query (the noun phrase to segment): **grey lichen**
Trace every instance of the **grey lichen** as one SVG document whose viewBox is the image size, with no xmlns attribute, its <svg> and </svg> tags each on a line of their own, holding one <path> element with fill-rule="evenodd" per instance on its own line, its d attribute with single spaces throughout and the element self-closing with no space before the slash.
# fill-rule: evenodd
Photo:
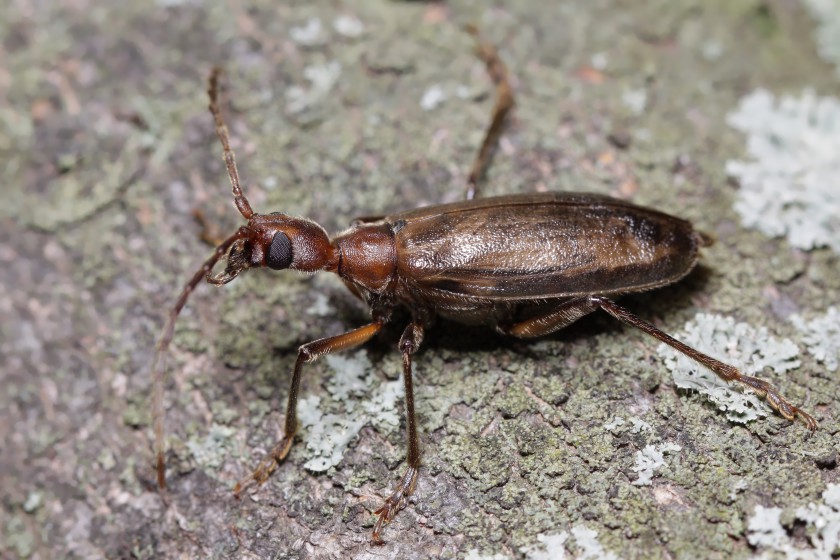
<svg viewBox="0 0 840 560">
<path fill-rule="evenodd" d="M 208 467 L 211 472 L 219 467 L 230 454 L 232 447 L 232 438 L 236 432 L 234 429 L 223 425 L 213 424 L 207 433 L 200 437 L 191 439 L 186 442 L 186 445 L 192 454 L 193 458 L 203 467 Z"/>
<path fill-rule="evenodd" d="M 301 399 L 298 407 L 302 434 L 309 457 L 303 466 L 313 472 L 323 472 L 340 463 L 348 447 L 358 436 L 360 430 L 367 424 L 387 432 L 398 428 L 404 392 L 402 378 L 392 381 L 380 381 L 372 372 L 372 366 L 365 350 L 350 354 L 325 356 L 325 360 L 333 372 L 327 383 L 330 403 L 315 394 Z M 323 411 L 326 406 L 343 409 L 338 413 Z"/>
<path fill-rule="evenodd" d="M 537 534 L 537 544 L 529 545 L 521 548 L 520 551 L 524 553 L 527 560 L 563 560 L 565 557 L 565 544 L 569 538 L 569 534 L 565 531 L 554 534 Z"/>
<path fill-rule="evenodd" d="M 803 4 L 818 23 L 815 33 L 818 52 L 822 58 L 836 66 L 836 73 L 840 78 L 840 3 L 836 0 L 804 0 Z"/>
<path fill-rule="evenodd" d="M 286 94 L 287 103 L 286 108 L 291 114 L 300 113 L 321 101 L 330 93 L 335 86 L 341 74 L 341 64 L 337 61 L 333 60 L 319 64 L 314 64 L 307 67 L 303 70 L 304 77 L 311 83 L 308 88 L 293 86 L 287 89 Z"/>
<path fill-rule="evenodd" d="M 309 459 L 304 463 L 304 467 L 313 472 L 323 472 L 336 465 L 340 462 L 349 444 L 355 439 L 364 423 L 362 419 L 330 413 L 324 414 L 319 407 L 322 398 L 313 395 L 300 400 L 299 407 L 300 411 L 299 416 L 302 430 L 304 433 Z"/>
<path fill-rule="evenodd" d="M 805 345 L 817 361 L 824 364 L 826 369 L 833 372 L 837 370 L 840 363 L 840 308 L 832 306 L 825 313 L 807 320 L 800 315 L 794 315 L 789 318 L 797 329 L 803 333 L 802 338 Z"/>
<path fill-rule="evenodd" d="M 832 97 L 818 97 L 808 90 L 799 96 L 783 96 L 777 100 L 769 91 L 758 89 L 741 100 L 737 110 L 729 114 L 727 120 L 730 125 L 747 134 L 747 150 L 751 159 L 747 161 L 731 160 L 727 162 L 727 173 L 740 181 L 740 188 L 735 206 L 744 226 L 757 229 L 772 237 L 785 236 L 793 247 L 804 249 L 828 246 L 840 254 L 840 189 L 837 184 L 840 168 L 840 101 Z"/>
<path fill-rule="evenodd" d="M 786 560 L 828 560 L 836 557 L 840 551 L 840 484 L 829 484 L 822 494 L 822 502 L 797 508 L 793 514 L 794 519 L 804 525 L 809 547 L 801 547 L 801 541 L 795 542 L 789 535 L 789 531 L 784 527 L 791 522 L 783 522 L 784 508 L 757 505 L 748 523 L 747 532 L 748 541 L 761 552 L 760 558 L 772 558 L 771 552 L 781 553 Z"/>
<path fill-rule="evenodd" d="M 620 557 L 613 552 L 605 549 L 598 539 L 598 532 L 581 523 L 573 527 L 568 531 L 562 531 L 558 533 L 541 533 L 536 536 L 536 543 L 523 546 L 519 548 L 519 552 L 524 556 L 525 560 L 564 560 L 567 556 L 567 549 L 573 553 L 572 557 L 578 560 L 619 560 Z M 465 560 L 511 560 L 513 556 L 500 553 L 485 555 L 475 549 L 467 551 Z"/>
<path fill-rule="evenodd" d="M 632 484 L 640 486 L 650 485 L 655 471 L 663 467 L 667 466 L 664 455 L 667 453 L 673 453 L 682 450 L 681 446 L 673 443 L 666 443 L 659 445 L 647 445 L 643 450 L 636 452 L 636 463 L 631 469 L 639 474 L 638 478 Z"/>
<path fill-rule="evenodd" d="M 683 332 L 676 334 L 677 338 L 696 349 L 737 367 L 743 372 L 749 375 L 757 374 L 768 367 L 778 373 L 784 373 L 799 366 L 797 346 L 788 339 L 780 339 L 770 336 L 766 327 L 756 329 L 744 323 L 736 323 L 732 317 L 700 313 L 685 325 Z M 662 343 L 656 351 L 664 358 L 666 367 L 671 371 L 675 383 L 679 388 L 696 390 L 705 395 L 734 422 L 744 423 L 769 414 L 769 407 L 754 394 L 740 391 L 700 364 Z"/>
</svg>

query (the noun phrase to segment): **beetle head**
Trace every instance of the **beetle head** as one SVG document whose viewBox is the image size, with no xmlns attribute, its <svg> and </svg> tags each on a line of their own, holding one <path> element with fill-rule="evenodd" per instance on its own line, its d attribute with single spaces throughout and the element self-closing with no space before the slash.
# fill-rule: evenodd
<svg viewBox="0 0 840 560">
<path fill-rule="evenodd" d="M 267 267 L 276 270 L 289 269 L 310 272 L 321 270 L 335 270 L 337 266 L 337 254 L 326 233 L 320 226 L 308 219 L 291 217 L 278 212 L 265 215 L 253 214 L 246 225 L 216 249 L 220 254 L 227 249 L 227 261 L 224 271 L 212 276 L 212 268 L 206 271 L 206 281 L 216 285 L 226 284 L 235 278 L 240 272 L 249 268 Z"/>
</svg>

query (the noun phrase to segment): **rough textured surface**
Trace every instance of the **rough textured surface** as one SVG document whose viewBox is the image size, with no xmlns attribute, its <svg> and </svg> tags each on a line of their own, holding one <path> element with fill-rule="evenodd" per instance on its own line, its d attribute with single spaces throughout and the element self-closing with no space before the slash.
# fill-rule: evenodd
<svg viewBox="0 0 840 560">
<path fill-rule="evenodd" d="M 16 0 L 0 12 L 0 181 L 5 201 L 0 211 L 0 424 L 5 428 L 0 464 L 0 555 L 4 558 L 333 558 L 518 557 L 542 542 L 557 542 L 571 553 L 601 548 L 623 558 L 748 557 L 746 524 L 757 506 L 795 509 L 819 498 L 829 482 L 837 482 L 838 377 L 802 352 L 802 367 L 771 380 L 822 422 L 814 436 L 775 415 L 744 426 L 732 424 L 703 398 L 675 390 L 651 340 L 598 316 L 544 341 L 522 344 L 444 323 L 432 332 L 415 363 L 423 468 L 416 497 L 387 529 L 382 549 L 368 544 L 373 511 L 403 470 L 404 434 L 386 421 L 365 425 L 338 464 L 319 474 L 303 468 L 312 455 L 300 442 L 266 485 L 240 502 L 229 491 L 277 437 L 297 345 L 362 323 L 366 313 L 335 279 L 257 271 L 218 291 L 201 285 L 178 324 L 168 386 L 169 502 L 166 506 L 152 484 L 149 369 L 156 337 L 181 284 L 209 252 L 190 213 L 197 207 L 225 232 L 238 225 L 206 103 L 204 81 L 214 63 L 226 68 L 226 110 L 247 192 L 255 209 L 309 216 L 335 232 L 352 218 L 456 199 L 489 114 L 491 86 L 460 25 L 476 22 L 499 47 L 514 76 L 518 105 L 486 183 L 487 194 L 545 190 L 586 190 L 623 196 L 687 218 L 718 237 L 699 270 L 677 286 L 625 301 L 628 306 L 673 332 L 700 311 L 722 314 L 802 343 L 789 315 L 814 316 L 839 299 L 838 255 L 825 248 L 806 253 L 738 226 L 732 204 L 737 186 L 726 181 L 724 163 L 745 153 L 743 137 L 724 123 L 739 98 L 758 86 L 777 92 L 837 92 L 836 74 L 816 55 L 808 13 L 787 0 L 524 2 L 453 1 L 440 4 L 371 0 L 355 2 L 113 2 Z M 326 387 L 334 370 L 324 360 L 307 367 L 302 394 L 321 396 L 320 412 L 353 415 L 376 390 L 376 382 L 343 403 Z M 400 361 L 395 349 L 399 325 L 365 347 L 375 380 L 395 379 Z M 645 486 L 634 485 L 637 452 L 666 444 L 678 445 Z M 801 546 L 791 514 L 780 519 Z"/>
</svg>

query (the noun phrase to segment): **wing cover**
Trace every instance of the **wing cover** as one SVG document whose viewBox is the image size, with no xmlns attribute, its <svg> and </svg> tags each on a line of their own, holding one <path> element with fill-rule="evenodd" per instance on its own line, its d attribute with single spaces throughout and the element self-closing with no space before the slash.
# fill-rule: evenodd
<svg viewBox="0 0 840 560">
<path fill-rule="evenodd" d="M 394 228 L 398 259 L 397 270 L 403 280 L 425 291 L 500 300 L 531 299 L 612 294 L 646 290 L 674 282 L 694 268 L 701 237 L 687 221 L 609 197 L 580 193 L 543 193 L 497 197 L 424 208 L 390 216 L 386 220 Z"/>
</svg>

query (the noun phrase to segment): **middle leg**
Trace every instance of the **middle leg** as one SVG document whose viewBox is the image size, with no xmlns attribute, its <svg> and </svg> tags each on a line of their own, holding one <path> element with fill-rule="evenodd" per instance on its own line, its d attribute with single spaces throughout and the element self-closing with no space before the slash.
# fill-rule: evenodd
<svg viewBox="0 0 840 560">
<path fill-rule="evenodd" d="M 394 491 L 374 513 L 378 518 L 373 530 L 372 539 L 373 544 L 382 544 L 381 531 L 384 525 L 392 520 L 397 513 L 404 507 L 408 498 L 414 491 L 419 471 L 420 459 L 413 394 L 412 367 L 412 355 L 419 347 L 422 342 L 424 331 L 423 326 L 419 322 L 413 321 L 405 330 L 399 343 L 399 348 L 402 354 L 405 395 L 408 445 L 406 458 L 407 468 L 401 480 Z"/>
</svg>

